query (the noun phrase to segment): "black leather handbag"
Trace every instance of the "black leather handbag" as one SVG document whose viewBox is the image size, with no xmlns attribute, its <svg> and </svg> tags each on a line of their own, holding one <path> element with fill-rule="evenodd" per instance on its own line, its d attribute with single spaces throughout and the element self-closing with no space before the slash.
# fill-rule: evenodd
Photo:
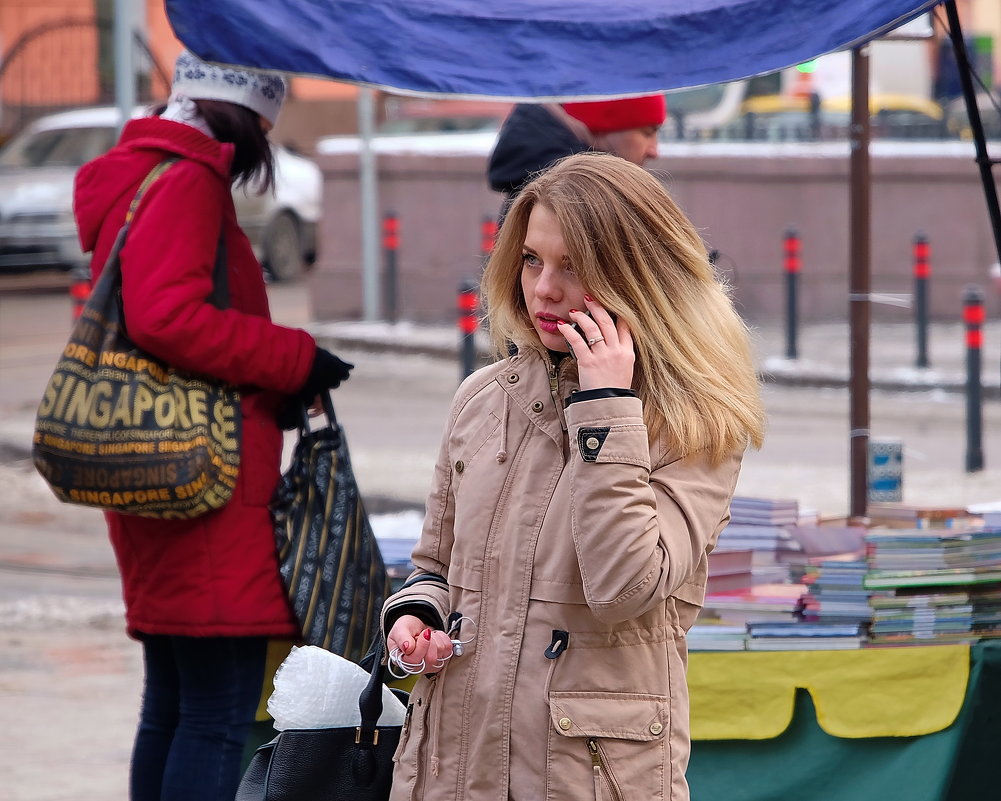
<svg viewBox="0 0 1001 801">
<path fill-rule="evenodd" d="M 399 742 L 402 726 L 379 727 L 377 723 L 383 709 L 382 696 L 385 668 L 382 662 L 384 651 L 380 638 L 370 679 L 359 698 L 361 726 L 353 727 L 284 730 L 274 739 L 257 749 L 238 788 L 235 801 L 387 801 L 391 788 L 394 754 Z"/>
</svg>

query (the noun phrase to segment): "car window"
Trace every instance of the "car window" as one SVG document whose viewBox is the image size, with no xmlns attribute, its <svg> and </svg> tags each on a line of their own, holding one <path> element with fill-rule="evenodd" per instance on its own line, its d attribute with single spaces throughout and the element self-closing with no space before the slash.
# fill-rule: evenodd
<svg viewBox="0 0 1001 801">
<path fill-rule="evenodd" d="M 0 166 L 19 168 L 33 168 L 51 166 L 63 166 L 78 167 L 107 151 L 114 143 L 116 130 L 106 127 L 91 127 L 87 128 L 62 129 L 28 132 L 10 142 L 0 153 Z"/>
</svg>

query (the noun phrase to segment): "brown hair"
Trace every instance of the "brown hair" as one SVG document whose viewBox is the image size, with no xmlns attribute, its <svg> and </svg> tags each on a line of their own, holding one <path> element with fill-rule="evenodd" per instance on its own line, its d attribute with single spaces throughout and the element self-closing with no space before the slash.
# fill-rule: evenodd
<svg viewBox="0 0 1001 801">
<path fill-rule="evenodd" d="M 510 207 L 484 275 L 483 286 L 492 339 L 499 353 L 505 353 L 509 340 L 522 348 L 542 348 L 528 314 L 520 283 L 522 249 L 531 211 L 537 204 L 545 206 L 559 220 L 569 261 L 587 292 L 629 325 L 636 351 L 635 389 L 642 400 L 650 436 L 666 435 L 672 448 L 684 455 L 706 450 L 715 462 L 748 444 L 761 447 L 765 417 L 746 327 L 734 309 L 727 290 L 710 265 L 704 244 L 691 223 L 657 180 L 646 171 L 616 156 L 583 152 L 560 161 L 528 185 Z"/>
<path fill-rule="evenodd" d="M 235 146 L 230 174 L 236 185 L 248 189 L 252 188 L 258 195 L 273 191 L 275 179 L 274 155 L 271 144 L 261 125 L 261 118 L 258 113 L 244 106 L 224 101 L 201 99 L 192 99 L 202 117 L 220 142 L 231 143 Z M 155 115 L 161 115 L 166 108 L 166 103 L 152 109 Z"/>
</svg>

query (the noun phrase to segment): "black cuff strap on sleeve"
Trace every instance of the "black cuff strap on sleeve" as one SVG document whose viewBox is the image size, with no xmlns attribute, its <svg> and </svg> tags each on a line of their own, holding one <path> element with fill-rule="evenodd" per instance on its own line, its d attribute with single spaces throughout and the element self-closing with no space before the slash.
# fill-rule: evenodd
<svg viewBox="0 0 1001 801">
<path fill-rule="evenodd" d="M 567 408 L 573 403 L 585 401 L 611 398 L 622 397 L 637 397 L 636 393 L 630 389 L 624 388 L 606 387 L 574 391 L 569 397 L 565 399 L 565 408 Z"/>
</svg>

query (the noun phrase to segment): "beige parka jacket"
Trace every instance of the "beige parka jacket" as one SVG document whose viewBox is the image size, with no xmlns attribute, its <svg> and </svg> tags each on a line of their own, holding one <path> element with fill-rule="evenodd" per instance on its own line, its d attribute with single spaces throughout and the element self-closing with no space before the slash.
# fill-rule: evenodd
<svg viewBox="0 0 1001 801">
<path fill-rule="evenodd" d="M 576 362 L 567 356 L 554 368 L 547 355 L 528 349 L 470 375 L 456 393 L 438 460 L 422 535 L 412 557 L 417 571 L 383 608 L 386 632 L 400 614 L 415 614 L 440 629 L 452 612 L 475 620 L 475 631 L 464 620 L 460 639 L 475 638 L 436 675 L 417 679 L 395 761 L 392 801 L 477 801 L 688 800 L 685 772 L 690 752 L 685 636 L 704 598 L 708 555 L 726 522 L 742 455 L 736 452 L 716 467 L 700 456 L 679 459 L 659 445 L 650 446 L 638 397 L 608 397 L 563 403 L 577 388 Z"/>
</svg>

